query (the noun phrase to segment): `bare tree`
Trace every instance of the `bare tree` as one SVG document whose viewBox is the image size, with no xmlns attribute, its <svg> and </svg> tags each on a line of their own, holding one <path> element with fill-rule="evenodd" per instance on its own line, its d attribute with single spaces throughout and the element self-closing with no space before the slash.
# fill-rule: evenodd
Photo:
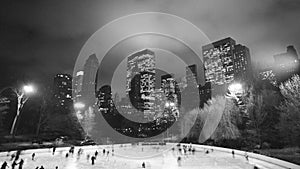
<svg viewBox="0 0 300 169">
<path fill-rule="evenodd" d="M 283 95 L 285 99 L 279 107 L 279 109 L 281 112 L 281 116 L 279 126 L 280 133 L 281 133 L 284 139 L 285 143 L 292 145 L 292 146 L 299 145 L 300 139 L 300 79 L 299 75 L 294 75 L 293 77 L 284 83 L 283 83 L 279 86 L 281 94 Z"/>
</svg>

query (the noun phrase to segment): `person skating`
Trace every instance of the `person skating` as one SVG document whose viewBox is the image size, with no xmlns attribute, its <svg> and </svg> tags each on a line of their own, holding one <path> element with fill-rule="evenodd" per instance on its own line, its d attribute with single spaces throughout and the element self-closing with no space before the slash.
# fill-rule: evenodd
<svg viewBox="0 0 300 169">
<path fill-rule="evenodd" d="M 2 164 L 1 169 L 6 169 L 6 167 L 9 167 L 6 161 Z"/>
<path fill-rule="evenodd" d="M 90 154 L 87 154 L 87 160 L 88 162 L 90 158 Z"/>
<path fill-rule="evenodd" d="M 12 152 L 10 161 L 12 161 L 15 157 L 15 153 L 13 153 Z"/>
<path fill-rule="evenodd" d="M 21 152 L 21 150 L 17 150 L 15 160 L 18 160 L 20 156 Z"/>
<path fill-rule="evenodd" d="M 177 159 L 178 166 L 181 166 L 181 158 L 180 155 Z"/>
<path fill-rule="evenodd" d="M 145 163 L 144 161 L 142 164 L 142 168 L 146 168 Z"/>
<path fill-rule="evenodd" d="M 19 169 L 22 169 L 23 168 L 24 160 L 22 158 L 19 163 Z"/>
<path fill-rule="evenodd" d="M 235 153 L 232 149 L 232 157 L 235 158 Z"/>
<path fill-rule="evenodd" d="M 96 164 L 95 163 L 96 157 L 94 156 L 91 157 L 92 165 Z"/>
<path fill-rule="evenodd" d="M 44 169 L 43 165 L 42 167 L 41 165 L 40 169 Z"/>
<path fill-rule="evenodd" d="M 35 153 L 33 153 L 32 155 L 32 159 L 34 162 L 35 157 Z"/>
<path fill-rule="evenodd" d="M 15 159 L 11 165 L 12 169 L 14 169 L 16 166 L 17 164 Z"/>
<path fill-rule="evenodd" d="M 246 151 L 245 154 L 246 155 L 244 155 L 246 159 L 247 162 L 249 162 L 249 157 Z"/>
<path fill-rule="evenodd" d="M 56 147 L 54 146 L 52 151 L 52 155 L 54 155 L 56 150 Z"/>
</svg>

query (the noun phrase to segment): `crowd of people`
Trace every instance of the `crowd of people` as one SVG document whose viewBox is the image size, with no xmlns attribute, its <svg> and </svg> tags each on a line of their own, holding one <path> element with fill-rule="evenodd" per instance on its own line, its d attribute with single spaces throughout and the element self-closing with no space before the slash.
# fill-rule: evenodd
<svg viewBox="0 0 300 169">
<path fill-rule="evenodd" d="M 16 169 L 23 169 L 24 163 L 25 162 L 21 157 L 20 159 L 21 154 L 21 150 L 17 150 L 16 152 L 12 153 L 8 152 L 6 156 L 10 156 L 10 166 L 8 162 L 9 161 L 4 161 L 1 166 L 1 169 L 9 169 L 7 168 Z M 97 149 L 92 155 L 90 154 L 86 154 L 87 160 L 92 165 L 94 165 L 98 156 L 99 156 L 99 151 L 101 150 Z M 71 146 L 69 150 L 66 152 L 65 157 L 65 158 L 69 158 L 69 156 L 73 157 L 74 156 L 75 148 L 74 146 Z M 103 155 L 106 159 L 109 159 L 110 152 L 109 149 L 102 149 Z M 82 156 L 84 151 L 83 148 L 79 148 L 77 152 L 77 160 L 79 160 L 81 156 Z M 36 158 L 37 155 L 34 151 L 31 155 L 31 160 L 35 162 Z M 52 156 L 54 156 L 56 152 L 56 147 L 53 147 L 51 152 Z M 39 166 L 36 166 L 35 169 L 45 169 L 43 165 Z M 114 149 L 112 145 L 111 152 L 112 152 L 111 155 L 114 156 Z M 59 166 L 55 166 L 54 169 L 59 169 Z"/>
<path fill-rule="evenodd" d="M 182 166 L 182 162 L 189 158 L 191 156 L 195 155 L 196 151 L 195 146 L 194 148 L 192 144 L 186 145 L 187 144 L 180 145 L 182 144 L 177 144 L 177 146 L 172 148 L 173 155 L 177 158 L 177 164 L 178 166 Z M 111 148 L 108 148 L 96 149 L 92 153 L 89 148 L 88 153 L 85 153 L 87 162 L 91 164 L 91 165 L 95 165 L 97 158 L 102 158 L 107 160 L 108 162 L 110 156 L 114 156 L 114 151 L 113 144 Z M 10 156 L 10 160 L 11 162 L 4 161 L 1 166 L 1 169 L 5 169 L 9 168 L 14 169 L 23 169 L 24 163 L 25 163 L 24 159 L 21 158 L 21 150 L 19 150 L 13 153 L 8 152 L 7 156 Z M 75 148 L 74 146 L 71 146 L 65 155 L 65 158 L 70 158 L 74 156 Z M 79 160 L 84 153 L 84 149 L 82 148 L 78 148 L 77 153 L 77 160 Z M 214 152 L 214 150 L 212 149 L 204 149 L 203 151 L 206 155 Z M 35 162 L 37 154 L 34 151 L 31 155 L 31 160 Z M 249 157 L 246 151 L 244 155 L 246 162 L 249 162 Z M 53 147 L 51 152 L 52 156 L 54 156 L 56 152 L 56 147 Z M 141 167 L 143 168 L 147 168 L 146 163 L 142 161 Z M 45 169 L 43 165 L 39 166 L 36 166 L 35 169 Z M 232 157 L 233 158 L 235 158 L 236 154 L 234 150 L 231 151 Z M 53 168 L 58 169 L 59 169 L 59 166 L 53 166 Z M 142 153 L 144 151 L 144 147 L 142 147 L 141 149 Z M 102 156 L 98 154 L 100 153 L 98 152 L 102 152 Z M 259 168 L 255 166 L 253 166 L 257 169 Z M 159 148 L 156 147 L 158 151 Z M 62 151 L 59 152 L 62 153 Z"/>
</svg>

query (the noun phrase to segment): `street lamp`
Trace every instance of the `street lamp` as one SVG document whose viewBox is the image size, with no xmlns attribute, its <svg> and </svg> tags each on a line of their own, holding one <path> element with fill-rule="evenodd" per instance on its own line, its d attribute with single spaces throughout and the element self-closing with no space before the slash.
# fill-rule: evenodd
<svg viewBox="0 0 300 169">
<path fill-rule="evenodd" d="M 83 109 L 85 106 L 85 104 L 81 102 L 78 102 L 74 103 L 74 108 L 77 109 Z"/>
<path fill-rule="evenodd" d="M 237 102 L 239 106 L 242 102 L 240 99 L 240 98 L 242 95 L 244 91 L 243 85 L 240 83 L 233 83 L 228 86 L 228 91 L 225 96 L 227 98 L 235 99 Z"/>
<path fill-rule="evenodd" d="M 15 117 L 11 128 L 10 135 L 14 136 L 14 132 L 16 123 L 18 119 L 20 113 L 25 103 L 28 99 L 30 94 L 34 93 L 35 91 L 35 90 L 34 86 L 30 85 L 27 85 L 23 86 L 22 90 L 18 91 L 14 90 L 14 91 L 17 96 L 17 112 Z"/>
</svg>

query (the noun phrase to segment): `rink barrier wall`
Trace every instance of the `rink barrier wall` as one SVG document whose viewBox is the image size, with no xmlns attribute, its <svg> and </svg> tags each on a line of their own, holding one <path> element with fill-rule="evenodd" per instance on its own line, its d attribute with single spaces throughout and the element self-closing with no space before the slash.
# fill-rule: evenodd
<svg viewBox="0 0 300 169">
<path fill-rule="evenodd" d="M 274 158 L 254 153 L 250 152 L 247 152 L 248 157 L 262 162 L 265 163 L 275 165 L 281 168 L 288 169 L 300 169 L 300 166 L 289 162 Z M 234 149 L 229 149 L 227 148 L 210 146 L 206 145 L 202 145 L 192 144 L 192 145 L 196 150 L 197 151 L 203 151 L 210 150 L 222 152 L 232 154 L 232 150 L 235 152 L 235 155 L 243 156 L 244 158 L 245 152 L 245 151 L 238 150 Z M 30 149 L 24 150 L 20 153 L 22 154 L 43 153 L 47 153 L 51 154 L 52 152 L 52 148 L 42 148 L 40 149 Z M 88 150 L 98 148 L 111 148 L 112 146 L 113 145 L 97 145 L 93 146 L 74 146 L 78 148 L 80 148 L 78 147 L 85 149 L 83 150 Z M 69 151 L 70 147 L 57 147 L 56 149 L 56 153 L 60 153 L 62 151 L 64 152 Z M 119 147 L 122 145 L 122 147 L 129 147 L 134 146 L 130 143 L 126 144 L 114 144 L 113 146 L 115 147 Z M 3 157 L 7 157 L 7 152 L 0 152 L 0 158 Z M 172 145 L 176 147 L 177 143 L 167 143 L 167 145 Z M 138 145 L 151 146 L 150 144 L 149 144 L 140 144 Z M 188 146 L 191 144 L 182 144 L 180 145 L 184 145 Z M 17 152 L 15 151 L 11 151 L 10 153 Z"/>
<path fill-rule="evenodd" d="M 267 163 L 278 166 L 278 167 L 286 169 L 300 169 L 300 166 L 293 163 L 270 157 L 263 155 L 258 154 L 250 152 L 247 152 L 248 157 L 262 162 Z M 227 153 L 232 154 L 232 151 L 234 151 L 235 155 L 243 156 L 244 158 L 246 151 L 243 151 L 234 149 L 230 149 L 221 147 L 217 147 L 205 145 L 200 145 L 192 144 L 193 147 L 196 148 L 196 151 L 204 151 L 213 149 L 215 151 L 223 152 Z M 190 144 L 180 144 L 182 145 L 186 145 L 188 146 Z"/>
</svg>

